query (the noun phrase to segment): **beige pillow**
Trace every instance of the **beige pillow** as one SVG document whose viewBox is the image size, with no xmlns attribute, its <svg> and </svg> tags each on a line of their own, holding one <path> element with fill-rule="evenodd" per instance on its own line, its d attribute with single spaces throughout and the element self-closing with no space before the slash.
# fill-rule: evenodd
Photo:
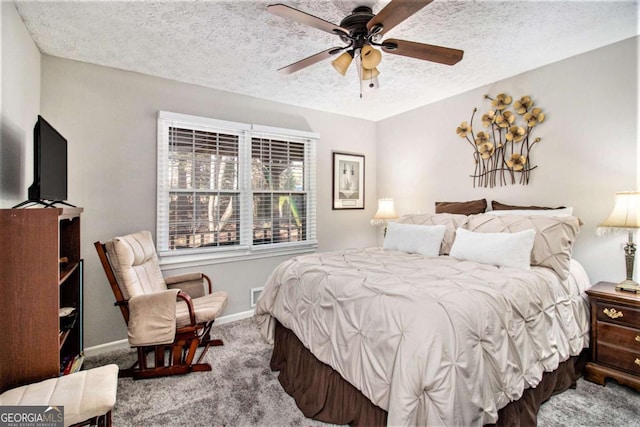
<svg viewBox="0 0 640 427">
<path fill-rule="evenodd" d="M 403 216 L 396 222 L 408 224 L 431 225 L 445 225 L 446 229 L 445 230 L 444 237 L 441 244 L 439 254 L 442 255 L 448 255 L 455 239 L 455 235 L 457 227 L 465 228 L 468 218 L 466 215 L 442 213 L 438 214 L 412 214 Z"/>
<path fill-rule="evenodd" d="M 511 215 L 505 216 L 499 216 L 487 214 L 470 215 L 466 228 L 471 231 L 480 232 L 517 232 L 528 229 L 536 230 L 536 234 L 531 255 L 531 265 L 547 267 L 553 270 L 564 280 L 569 274 L 569 268 L 573 245 L 580 229 L 578 219 L 571 216 L 560 217 Z"/>
</svg>

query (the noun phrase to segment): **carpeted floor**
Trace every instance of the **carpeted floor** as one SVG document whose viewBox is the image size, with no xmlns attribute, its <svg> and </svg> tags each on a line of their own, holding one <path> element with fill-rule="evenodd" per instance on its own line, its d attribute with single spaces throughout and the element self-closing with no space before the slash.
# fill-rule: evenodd
<svg viewBox="0 0 640 427">
<path fill-rule="evenodd" d="M 119 378 L 117 400 L 113 413 L 113 423 L 114 427 L 139 426 L 151 427 L 156 426 L 168 427 L 189 425 L 200 426 L 328 426 L 323 423 L 305 418 L 297 408 L 293 399 L 283 391 L 277 379 L 277 373 L 271 372 L 269 366 L 271 347 L 261 339 L 253 318 L 213 327 L 212 337 L 224 339 L 225 346 L 210 348 L 207 358 L 214 368 L 211 372 L 195 373 L 187 375 L 136 381 L 126 378 Z M 640 426 L 640 394 L 609 381 L 605 388 L 579 379 L 577 388 L 553 397 L 541 407 L 538 420 L 540 426 Z M 122 367 L 129 367 L 136 359 L 135 351 L 118 351 L 86 359 L 84 367 L 89 368 L 115 362 Z"/>
</svg>

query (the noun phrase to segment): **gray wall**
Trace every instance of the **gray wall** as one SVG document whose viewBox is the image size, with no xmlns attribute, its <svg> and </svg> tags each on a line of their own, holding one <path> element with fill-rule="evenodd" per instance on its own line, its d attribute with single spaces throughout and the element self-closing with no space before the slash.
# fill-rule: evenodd
<svg viewBox="0 0 640 427">
<path fill-rule="evenodd" d="M 26 199 L 26 191 L 33 179 L 33 129 L 40 106 L 40 53 L 23 23 L 13 3 L 2 1 L 0 5 L 1 58 L 0 91 L 0 207 L 10 207 Z"/>
<path fill-rule="evenodd" d="M 91 242 L 142 229 L 156 233 L 156 159 L 157 111 L 162 110 L 241 122 L 311 131 L 321 134 L 317 152 L 318 167 L 317 219 L 319 250 L 327 250 L 375 245 L 375 230 L 368 222 L 375 212 L 376 179 L 375 124 L 368 121 L 299 108 L 139 74 L 43 55 L 41 113 L 69 140 L 69 202 L 85 208 L 82 220 L 82 249 L 85 262 L 85 343 L 90 346 L 125 338 L 126 330 L 119 311 L 112 305 L 113 297 Z M 265 259 L 204 265 L 186 269 L 170 269 L 168 275 L 197 270 L 212 276 L 216 288 L 228 291 L 230 296 L 225 316 L 250 310 L 250 289 L 264 285 L 269 273 L 286 257 L 274 257 Z M 332 211 L 331 206 L 331 150 L 361 153 L 366 156 L 366 209 L 357 211 Z"/>
<path fill-rule="evenodd" d="M 593 283 L 600 280 L 620 281 L 625 277 L 622 243 L 626 241 L 626 234 L 596 237 L 596 228 L 612 211 L 615 191 L 637 189 L 638 124 L 638 37 L 559 62 L 378 122 L 377 164 L 378 194 L 394 198 L 399 213 L 434 212 L 434 201 L 459 201 L 485 198 L 511 204 L 537 204 L 549 206 L 571 206 L 584 223 L 573 254 L 585 266 Z M 504 91 L 517 99 L 528 94 L 546 113 L 546 121 L 535 129 L 534 135 L 544 138 L 532 152 L 533 163 L 538 165 L 528 186 L 516 185 L 493 188 L 473 188 L 470 175 L 473 171 L 472 149 L 466 141 L 457 136 L 456 128 L 463 121 L 469 121 L 473 108 L 479 107 L 474 123 L 475 133 L 483 129 L 479 118 L 491 105 L 482 98 L 484 94 L 496 95 Z"/>
<path fill-rule="evenodd" d="M 41 55 L 26 30 L 12 3 L 1 2 L 2 48 L 1 79 L 0 206 L 6 208 L 26 198 L 26 190 L 32 179 L 32 128 L 37 114 L 42 114 L 69 139 L 69 201 L 84 207 L 82 239 L 85 262 L 86 346 L 91 346 L 125 338 L 127 333 L 91 243 L 138 229 L 155 230 L 156 152 L 156 113 L 160 109 L 221 119 L 313 131 L 321 135 L 318 151 L 318 234 L 320 251 L 375 245 L 381 236 L 368 224 L 376 209 L 376 196 L 394 197 L 399 213 L 432 212 L 435 200 L 466 200 L 484 197 L 507 203 L 529 203 L 573 206 L 584 223 L 574 254 L 586 267 L 593 280 L 619 280 L 624 274 L 622 246 L 625 235 L 595 237 L 595 228 L 611 211 L 615 191 L 638 188 L 638 37 L 471 91 L 464 94 L 376 123 L 256 99 L 123 71 Z M 544 139 L 534 152 L 537 167 L 529 186 L 512 186 L 490 189 L 473 189 L 468 175 L 473 168 L 469 148 L 454 132 L 460 122 L 469 119 L 473 107 L 486 108 L 482 95 L 507 92 L 514 96 L 531 95 L 547 114 L 547 121 L 535 133 Z M 213 276 L 217 288 L 230 291 L 230 302 L 225 315 L 249 310 L 249 288 L 261 286 L 268 275 L 284 256 L 250 261 L 207 265 L 197 268 Z M 331 211 L 331 152 L 335 150 L 359 153 L 366 155 L 366 209 L 362 211 Z"/>
</svg>

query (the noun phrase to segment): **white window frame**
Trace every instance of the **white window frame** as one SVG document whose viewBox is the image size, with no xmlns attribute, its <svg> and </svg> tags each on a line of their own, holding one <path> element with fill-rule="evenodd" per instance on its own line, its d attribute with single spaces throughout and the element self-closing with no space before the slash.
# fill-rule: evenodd
<svg viewBox="0 0 640 427">
<path fill-rule="evenodd" d="M 227 121 L 164 111 L 159 111 L 157 122 L 157 210 L 156 243 L 162 266 L 176 268 L 221 262 L 237 261 L 243 259 L 260 258 L 312 252 L 317 248 L 316 231 L 316 194 L 317 190 L 316 167 L 316 146 L 320 135 L 310 132 Z M 241 227 L 240 244 L 233 246 L 182 249 L 170 250 L 168 243 L 169 199 L 170 187 L 168 170 L 169 152 L 169 127 L 180 127 L 191 129 L 216 132 L 228 132 L 239 137 L 239 155 L 238 190 L 240 194 L 240 219 Z M 251 187 L 251 149 L 252 137 L 262 137 L 281 138 L 288 141 L 305 142 L 305 174 L 304 179 L 307 202 L 306 240 L 301 242 L 287 242 L 257 245 L 253 245 L 253 193 Z"/>
</svg>

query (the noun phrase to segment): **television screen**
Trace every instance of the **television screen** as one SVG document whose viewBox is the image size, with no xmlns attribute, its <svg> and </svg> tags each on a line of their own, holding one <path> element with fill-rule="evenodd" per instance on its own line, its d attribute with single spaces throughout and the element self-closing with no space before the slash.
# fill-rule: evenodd
<svg viewBox="0 0 640 427">
<path fill-rule="evenodd" d="M 67 199 L 67 140 L 52 126 L 42 117 L 38 115 L 38 120 L 34 128 L 34 183 L 29 189 L 29 199 L 32 201 L 63 201 Z"/>
</svg>

